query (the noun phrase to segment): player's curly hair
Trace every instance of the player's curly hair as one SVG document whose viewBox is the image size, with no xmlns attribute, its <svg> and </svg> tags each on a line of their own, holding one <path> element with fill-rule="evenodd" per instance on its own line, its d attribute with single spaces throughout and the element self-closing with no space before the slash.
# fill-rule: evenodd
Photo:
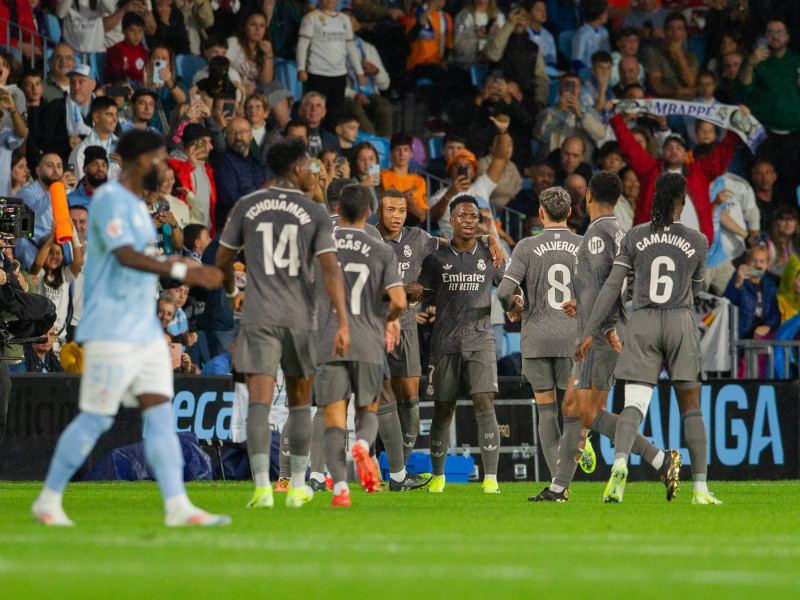
<svg viewBox="0 0 800 600">
<path fill-rule="evenodd" d="M 539 196 L 539 204 L 551 221 L 556 222 L 561 222 L 567 219 L 571 208 L 571 198 L 567 190 L 559 186 L 554 186 L 543 191 Z"/>
<path fill-rule="evenodd" d="M 672 224 L 675 210 L 676 202 L 684 200 L 686 193 L 686 180 L 684 176 L 678 173 L 665 173 L 658 176 L 655 183 L 655 192 L 652 203 L 651 214 L 651 230 L 654 232 L 660 231 Z"/>
</svg>

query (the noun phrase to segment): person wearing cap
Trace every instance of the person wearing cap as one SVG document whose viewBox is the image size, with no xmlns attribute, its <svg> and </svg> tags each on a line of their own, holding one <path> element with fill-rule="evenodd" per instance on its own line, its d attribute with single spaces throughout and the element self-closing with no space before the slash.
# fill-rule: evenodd
<svg viewBox="0 0 800 600">
<path fill-rule="evenodd" d="M 94 192 L 102 185 L 108 181 L 109 164 L 106 150 L 101 146 L 91 145 L 84 148 L 82 167 L 83 177 L 78 186 L 75 190 L 67 195 L 67 199 L 69 207 L 79 206 L 88 207 Z"/>
<path fill-rule="evenodd" d="M 69 73 L 69 93 L 61 99 L 54 100 L 45 106 L 40 115 L 38 144 L 44 153 L 53 152 L 59 155 L 64 162 L 68 162 L 71 151 L 87 136 L 92 132 L 92 123 L 90 109 L 96 86 L 95 77 L 89 65 L 77 65 Z"/>
<path fill-rule="evenodd" d="M 131 114 L 131 118 L 121 120 L 119 124 L 120 128 L 123 133 L 133 129 L 138 129 L 160 133 L 157 128 L 150 126 L 149 122 L 152 118 L 155 112 L 159 99 L 157 94 L 154 90 L 146 88 L 140 88 L 135 91 L 130 100 Z"/>
<path fill-rule="evenodd" d="M 114 151 L 119 138 L 114 134 L 118 124 L 118 109 L 115 101 L 107 96 L 99 96 L 92 101 L 90 112 L 93 124 L 93 130 L 78 145 L 74 147 L 69 157 L 69 164 L 74 166 L 76 178 L 80 181 L 83 177 L 84 155 L 87 148 L 91 146 L 100 146 L 105 150 L 110 163 L 108 175 L 112 180 L 118 177 L 120 170 L 119 160 L 115 161 Z"/>
<path fill-rule="evenodd" d="M 438 222 L 441 237 L 448 239 L 452 238 L 453 230 L 450 220 L 449 203 L 460 194 L 467 194 L 476 198 L 480 208 L 490 208 L 489 199 L 494 191 L 511 156 L 512 140 L 507 131 L 510 123 L 508 119 L 491 118 L 499 131 L 493 142 L 493 158 L 483 174 L 478 175 L 479 165 L 473 153 L 466 149 L 456 153 L 447 164 L 447 173 L 451 180 L 450 187 L 441 190 L 430 198 L 430 222 Z"/>
<path fill-rule="evenodd" d="M 211 133 L 205 126 L 194 123 L 189 123 L 184 127 L 181 140 L 185 160 L 169 157 L 168 162 L 175 172 L 179 183 L 188 192 L 184 199 L 191 208 L 191 222 L 204 225 L 214 237 L 216 229 L 215 222 L 217 193 L 214 176 L 214 170 L 207 164 L 208 156 L 213 147 L 211 140 Z"/>
<path fill-rule="evenodd" d="M 622 154 L 628 156 L 627 164 L 633 169 L 640 181 L 640 193 L 634 216 L 634 225 L 649 222 L 651 215 L 652 200 L 655 192 L 655 182 L 658 175 L 667 172 L 681 173 L 686 177 L 687 185 L 686 203 L 681 216 L 681 223 L 688 227 L 699 231 L 706 236 L 710 245 L 714 239 L 712 199 L 710 197 L 710 183 L 725 172 L 740 142 L 739 136 L 732 130 L 705 158 L 686 165 L 687 142 L 680 135 L 670 135 L 664 142 L 661 161 L 653 158 L 640 146 L 626 124 L 623 115 L 617 114 L 609 121 L 617 139 Z"/>
</svg>

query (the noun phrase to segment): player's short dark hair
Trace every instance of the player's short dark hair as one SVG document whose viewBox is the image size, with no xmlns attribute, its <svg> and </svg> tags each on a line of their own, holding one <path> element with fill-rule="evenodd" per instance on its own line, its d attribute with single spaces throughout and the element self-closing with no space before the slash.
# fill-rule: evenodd
<svg viewBox="0 0 800 600">
<path fill-rule="evenodd" d="M 139 156 L 159 150 L 166 147 L 166 143 L 164 137 L 157 133 L 147 130 L 132 129 L 122 134 L 116 147 L 115 151 L 121 158 L 123 162 L 130 162 L 136 160 Z"/>
<path fill-rule="evenodd" d="M 382 202 L 384 198 L 404 199 L 405 201 L 406 198 L 404 194 L 398 190 L 392 188 L 384 191 L 380 193 L 378 201 L 378 207 L 382 206 Z"/>
<path fill-rule="evenodd" d="M 596 52 L 591 55 L 591 62 L 592 66 L 599 64 L 613 64 L 613 60 L 611 55 L 609 52 L 601 50 Z"/>
<path fill-rule="evenodd" d="M 269 148 L 267 155 L 267 163 L 275 175 L 280 176 L 288 176 L 295 165 L 304 159 L 308 154 L 307 147 L 303 140 L 298 137 L 289 137 L 276 143 Z"/>
<path fill-rule="evenodd" d="M 655 191 L 652 202 L 651 215 L 651 230 L 654 232 L 660 231 L 669 226 L 673 223 L 674 214 L 676 202 L 684 200 L 686 193 L 686 179 L 681 173 L 663 173 L 657 177 L 655 184 Z"/>
<path fill-rule="evenodd" d="M 103 112 L 111 108 L 118 108 L 116 102 L 111 98 L 107 96 L 98 96 L 91 102 L 90 109 L 90 114 L 94 114 L 99 112 Z"/>
<path fill-rule="evenodd" d="M 183 228 L 184 246 L 185 247 L 193 251 L 195 242 L 199 240 L 203 231 L 208 229 L 203 224 L 190 224 Z"/>
<path fill-rule="evenodd" d="M 550 221 L 557 222 L 563 222 L 567 217 L 571 208 L 572 201 L 570 196 L 565 188 L 558 186 L 554 186 L 543 191 L 539 196 L 539 203 Z"/>
<path fill-rule="evenodd" d="M 449 210 L 451 214 L 458 205 L 465 203 L 470 203 L 480 210 L 479 204 L 477 200 L 474 196 L 465 193 L 457 195 L 450 203 L 449 206 Z"/>
<path fill-rule="evenodd" d="M 394 150 L 397 146 L 406 146 L 413 147 L 413 137 L 409 134 L 405 132 L 397 132 L 392 135 L 390 142 L 390 151 Z"/>
<path fill-rule="evenodd" d="M 612 171 L 600 170 L 591 177 L 588 186 L 588 191 L 591 192 L 593 201 L 610 206 L 615 206 L 622 192 L 622 184 L 618 175 Z"/>
<path fill-rule="evenodd" d="M 688 29 L 688 25 L 685 17 L 681 13 L 673 12 L 665 18 L 664 25 L 665 30 L 669 24 L 674 21 L 681 21 Z"/>
<path fill-rule="evenodd" d="M 595 20 L 604 12 L 608 9 L 608 0 L 587 0 L 584 5 L 584 13 L 586 22 Z"/>
<path fill-rule="evenodd" d="M 137 26 L 143 29 L 145 28 L 145 22 L 143 18 L 137 13 L 132 11 L 126 13 L 123 17 L 121 27 L 122 31 L 123 31 L 132 26 Z"/>
<path fill-rule="evenodd" d="M 356 179 L 346 178 L 337 178 L 330 182 L 326 191 L 326 201 L 330 210 L 340 207 L 341 193 L 346 186 L 357 184 Z"/>
<path fill-rule="evenodd" d="M 365 217 L 372 204 L 372 196 L 366 187 L 354 183 L 344 187 L 341 191 L 340 197 L 339 210 L 342 219 L 351 223 L 359 221 Z"/>
</svg>

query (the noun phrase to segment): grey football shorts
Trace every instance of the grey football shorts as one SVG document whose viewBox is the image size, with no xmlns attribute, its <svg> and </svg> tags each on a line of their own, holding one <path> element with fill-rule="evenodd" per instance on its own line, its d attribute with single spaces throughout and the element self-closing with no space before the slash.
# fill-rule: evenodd
<svg viewBox="0 0 800 600">
<path fill-rule="evenodd" d="M 687 308 L 661 309 L 644 308 L 634 311 L 625 329 L 625 339 L 614 374 L 617 379 L 656 385 L 663 364 L 673 382 L 700 382 L 702 377 L 702 365 L 698 330 L 691 310 Z"/>
<path fill-rule="evenodd" d="M 522 358 L 522 373 L 523 379 L 529 382 L 535 393 L 550 391 L 557 388 L 565 390 L 567 386 L 569 377 L 573 367 L 573 359 L 568 357 L 540 357 L 536 358 Z"/>
<path fill-rule="evenodd" d="M 614 384 L 614 373 L 619 354 L 612 349 L 599 349 L 591 348 L 582 363 L 574 365 L 572 372 L 574 389 L 591 389 L 592 381 L 598 391 L 609 391 Z"/>
<path fill-rule="evenodd" d="M 233 362 L 236 370 L 244 374 L 263 374 L 276 376 L 279 365 L 283 370 L 284 376 L 292 378 L 304 378 L 314 375 L 317 369 L 316 348 L 313 331 L 268 325 L 249 325 L 242 324 L 235 341 Z"/>
<path fill-rule="evenodd" d="M 351 394 L 355 394 L 355 406 L 359 408 L 369 406 L 381 391 L 384 368 L 383 364 L 374 364 L 351 361 L 331 361 L 320 366 L 314 381 L 314 387 L 315 399 L 318 406 L 325 406 L 349 398 Z"/>
<path fill-rule="evenodd" d="M 393 377 L 421 377 L 421 372 L 420 353 L 417 328 L 409 330 L 401 330 L 399 343 L 392 352 L 387 354 L 390 372 Z"/>
<path fill-rule="evenodd" d="M 458 400 L 462 389 L 469 396 L 480 393 L 498 393 L 496 355 L 494 350 L 480 350 L 431 356 L 428 369 L 428 382 L 426 388 L 426 398 L 430 400 L 451 402 Z"/>
</svg>

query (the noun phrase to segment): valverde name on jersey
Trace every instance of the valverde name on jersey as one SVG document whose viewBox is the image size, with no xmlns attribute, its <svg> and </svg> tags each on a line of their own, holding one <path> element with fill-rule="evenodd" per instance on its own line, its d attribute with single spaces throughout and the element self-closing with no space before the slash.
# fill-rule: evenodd
<svg viewBox="0 0 800 600">
<path fill-rule="evenodd" d="M 688 258 L 692 257 L 696 252 L 692 245 L 679 235 L 664 232 L 660 233 L 654 233 L 636 243 L 637 250 L 643 251 L 647 247 L 653 244 L 659 243 L 663 243 L 675 246 L 685 253 Z"/>
</svg>

